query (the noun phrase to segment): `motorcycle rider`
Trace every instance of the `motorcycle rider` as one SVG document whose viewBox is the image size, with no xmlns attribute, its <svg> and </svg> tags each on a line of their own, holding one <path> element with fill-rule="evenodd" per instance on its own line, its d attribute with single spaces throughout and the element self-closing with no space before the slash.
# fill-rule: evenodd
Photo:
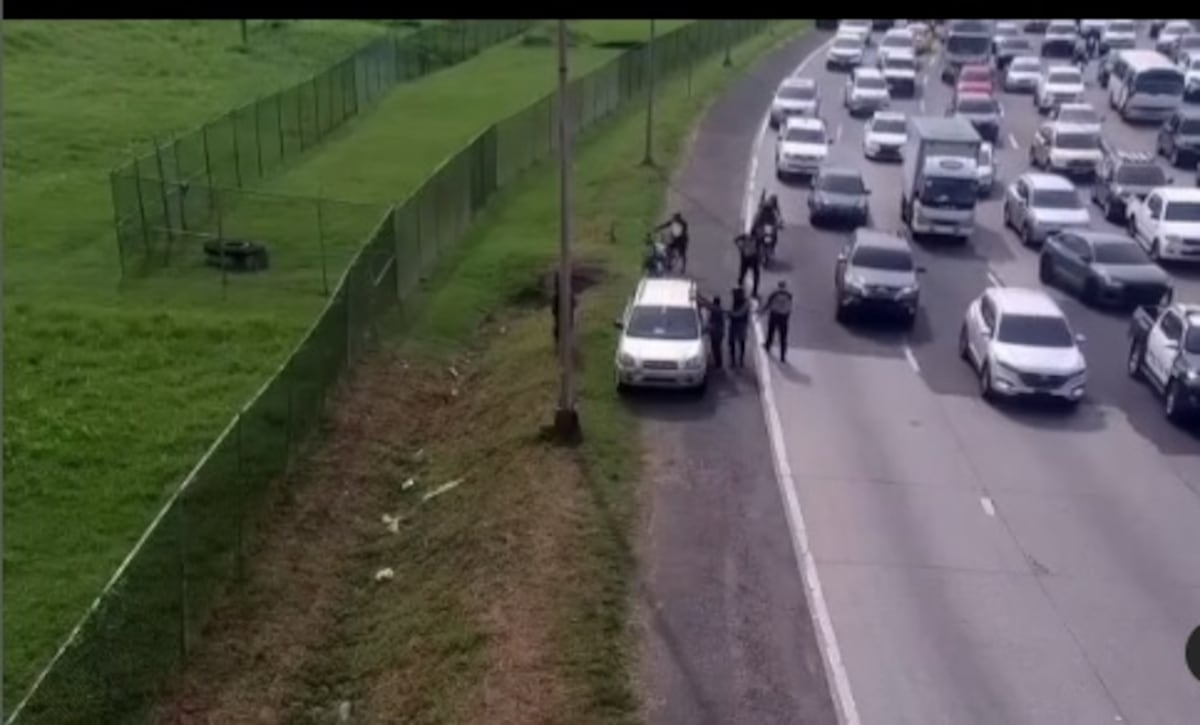
<svg viewBox="0 0 1200 725">
<path fill-rule="evenodd" d="M 778 231 L 783 227 L 783 220 L 778 200 L 775 194 L 767 196 L 764 189 L 751 228 L 751 235 L 760 245 L 762 251 L 774 251 L 773 247 L 777 241 Z M 774 228 L 774 232 L 769 238 L 765 231 L 768 224 Z"/>
<path fill-rule="evenodd" d="M 667 220 L 654 229 L 655 233 L 670 228 L 670 239 L 667 250 L 680 259 L 680 272 L 685 274 L 687 265 L 687 253 L 689 242 L 688 224 L 681 213 L 677 211 Z"/>
</svg>

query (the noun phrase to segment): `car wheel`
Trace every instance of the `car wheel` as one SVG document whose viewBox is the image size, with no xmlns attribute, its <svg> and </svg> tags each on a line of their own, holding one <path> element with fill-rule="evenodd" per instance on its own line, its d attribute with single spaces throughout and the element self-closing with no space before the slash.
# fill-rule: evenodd
<svg viewBox="0 0 1200 725">
<path fill-rule="evenodd" d="M 1082 294 L 1082 299 L 1085 304 L 1090 305 L 1096 305 L 1099 300 L 1099 291 L 1095 281 L 1090 279 L 1085 284 Z"/>
<path fill-rule="evenodd" d="M 960 328 L 958 343 L 958 347 L 960 358 L 970 364 L 970 357 L 965 322 Z"/>
<path fill-rule="evenodd" d="M 980 393 L 982 398 L 988 401 L 994 400 L 995 396 L 990 369 L 989 365 L 985 363 L 980 370 L 979 379 Z"/>
<path fill-rule="evenodd" d="M 1141 373 L 1144 355 L 1143 350 L 1141 345 L 1134 343 L 1130 348 L 1127 364 L 1127 373 L 1129 377 L 1136 380 L 1141 377 Z"/>
<path fill-rule="evenodd" d="M 1165 394 L 1164 401 L 1164 412 L 1166 417 L 1173 422 L 1180 422 L 1184 416 L 1182 407 L 1179 400 L 1180 392 L 1179 393 L 1180 385 L 1177 380 L 1172 379 L 1168 384 Z"/>
<path fill-rule="evenodd" d="M 845 323 L 847 318 L 847 311 L 840 298 L 835 298 L 835 321 L 839 323 Z"/>
<path fill-rule="evenodd" d="M 1043 284 L 1048 285 L 1052 285 L 1054 281 L 1054 272 L 1051 260 L 1046 256 L 1042 256 L 1039 262 L 1039 281 Z"/>
<path fill-rule="evenodd" d="M 1035 246 L 1032 228 L 1027 224 L 1022 227 L 1020 236 L 1023 245 L 1031 248 Z"/>
</svg>

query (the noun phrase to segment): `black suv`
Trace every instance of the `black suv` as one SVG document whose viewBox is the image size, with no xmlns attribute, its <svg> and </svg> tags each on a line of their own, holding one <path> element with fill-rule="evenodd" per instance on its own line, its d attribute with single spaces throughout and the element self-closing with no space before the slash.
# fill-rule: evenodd
<svg viewBox="0 0 1200 725">
<path fill-rule="evenodd" d="M 1097 172 L 1096 180 L 1091 189 L 1091 198 L 1103 211 L 1105 217 L 1108 221 L 1123 224 L 1126 220 L 1128 200 L 1132 198 L 1144 199 L 1152 189 L 1171 183 L 1162 167 L 1158 166 L 1153 156 L 1148 153 L 1130 153 L 1106 148 L 1104 157 Z"/>
<path fill-rule="evenodd" d="M 1158 131 L 1156 142 L 1156 151 L 1166 157 L 1176 168 L 1194 167 L 1200 159 L 1200 109 L 1184 106 L 1173 112 Z"/>
</svg>

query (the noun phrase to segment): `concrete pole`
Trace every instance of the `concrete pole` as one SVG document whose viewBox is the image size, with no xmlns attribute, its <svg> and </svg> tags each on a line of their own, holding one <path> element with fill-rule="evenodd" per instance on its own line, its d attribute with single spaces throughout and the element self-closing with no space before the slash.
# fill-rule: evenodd
<svg viewBox="0 0 1200 725">
<path fill-rule="evenodd" d="M 580 439 L 581 431 L 577 412 L 574 373 L 574 333 L 571 249 L 571 183 L 572 159 L 568 121 L 569 108 L 567 100 L 568 73 L 566 20 L 558 20 L 557 34 L 558 54 L 558 135 L 560 155 L 560 256 L 558 274 L 558 306 L 560 382 L 559 400 L 554 422 L 555 431 L 563 442 L 574 443 Z"/>
</svg>

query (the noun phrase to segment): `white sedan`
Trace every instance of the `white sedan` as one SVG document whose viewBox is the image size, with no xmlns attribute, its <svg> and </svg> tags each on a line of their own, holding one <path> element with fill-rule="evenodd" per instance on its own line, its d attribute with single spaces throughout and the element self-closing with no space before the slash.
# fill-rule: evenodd
<svg viewBox="0 0 1200 725">
<path fill-rule="evenodd" d="M 865 125 L 863 137 L 863 153 L 866 158 L 874 160 L 900 160 L 903 147 L 907 142 L 907 120 L 904 113 L 891 111 L 877 111 Z"/>
</svg>

